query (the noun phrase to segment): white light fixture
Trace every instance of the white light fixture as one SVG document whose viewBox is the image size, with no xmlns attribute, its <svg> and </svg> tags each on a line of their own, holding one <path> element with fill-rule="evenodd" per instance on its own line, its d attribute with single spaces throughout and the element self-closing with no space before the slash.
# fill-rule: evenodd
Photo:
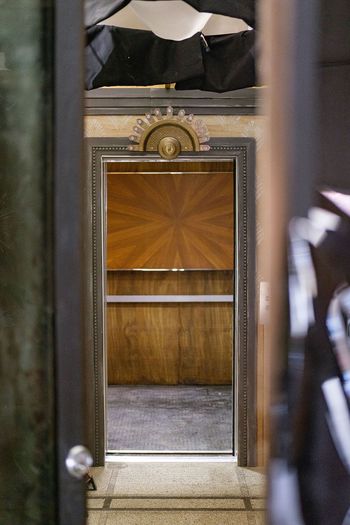
<svg viewBox="0 0 350 525">
<path fill-rule="evenodd" d="M 129 5 L 144 24 L 155 34 L 159 37 L 165 39 L 179 41 L 190 37 L 202 30 L 212 15 L 211 13 L 201 13 L 181 0 L 172 0 L 171 2 L 164 0 L 159 0 L 155 2 L 148 2 L 141 0 L 132 0 Z"/>
</svg>

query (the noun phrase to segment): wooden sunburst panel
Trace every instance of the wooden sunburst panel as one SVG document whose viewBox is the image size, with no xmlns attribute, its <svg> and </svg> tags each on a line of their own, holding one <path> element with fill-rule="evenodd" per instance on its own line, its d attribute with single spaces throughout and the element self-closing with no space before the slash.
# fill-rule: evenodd
<svg viewBox="0 0 350 525">
<path fill-rule="evenodd" d="M 189 163 L 192 171 L 187 173 L 108 173 L 107 181 L 107 269 L 232 269 L 234 262 L 233 228 L 234 224 L 234 188 L 232 171 L 223 166 L 221 171 L 196 173 L 193 166 L 196 163 Z"/>
</svg>

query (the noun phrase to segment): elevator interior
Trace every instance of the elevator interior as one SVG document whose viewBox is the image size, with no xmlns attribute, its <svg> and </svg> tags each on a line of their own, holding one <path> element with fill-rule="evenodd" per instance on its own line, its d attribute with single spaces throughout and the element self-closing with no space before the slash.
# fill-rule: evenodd
<svg viewBox="0 0 350 525">
<path fill-rule="evenodd" d="M 233 326 L 235 187 L 234 162 L 230 160 L 131 161 L 106 163 L 105 192 L 105 276 L 105 314 L 107 358 L 107 448 L 110 452 L 221 452 L 232 453 L 233 417 L 232 387 L 233 367 Z"/>
</svg>

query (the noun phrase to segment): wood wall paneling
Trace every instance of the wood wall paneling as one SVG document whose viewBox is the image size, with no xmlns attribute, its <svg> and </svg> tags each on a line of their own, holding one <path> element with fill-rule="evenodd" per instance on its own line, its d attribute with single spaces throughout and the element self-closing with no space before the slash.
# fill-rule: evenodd
<svg viewBox="0 0 350 525">
<path fill-rule="evenodd" d="M 180 351 L 179 382 L 183 384 L 231 384 L 232 378 L 232 357 L 233 335 L 232 329 L 233 323 L 232 317 L 233 313 L 232 304 L 228 303 L 209 303 L 205 304 L 184 304 L 179 307 L 180 324 L 179 345 Z"/>
<path fill-rule="evenodd" d="M 139 304 L 115 304 L 111 303 L 107 306 L 108 384 L 162 384 L 166 385 L 183 384 L 231 384 L 232 376 L 232 347 L 233 343 L 232 320 L 233 309 L 231 303 L 183 304 L 179 303 Z"/>
<path fill-rule="evenodd" d="M 108 162 L 107 169 L 107 174 L 118 173 L 175 173 L 214 173 L 218 172 L 223 173 L 228 173 L 232 174 L 234 169 L 234 161 L 229 160 L 222 161 L 218 160 L 196 161 L 180 161 L 182 160 L 166 161 L 159 160 L 153 161 L 132 161 L 128 162 L 123 160 L 122 162 Z"/>
<path fill-rule="evenodd" d="M 107 295 L 212 295 L 233 294 L 234 230 L 234 189 L 233 162 L 216 162 L 172 162 L 112 163 L 108 164 L 107 187 Z M 108 384 L 232 384 L 233 306 L 229 303 L 182 303 L 168 304 L 107 304 Z M 134 268 L 149 269 L 190 268 L 192 271 L 129 271 Z"/>
<path fill-rule="evenodd" d="M 160 304 L 152 305 L 136 304 L 130 305 L 122 304 L 109 304 L 107 308 L 107 314 L 108 334 L 107 338 L 108 352 L 108 384 L 156 384 L 173 385 L 178 384 L 179 357 L 178 332 L 179 328 L 178 317 L 178 309 L 176 304 Z"/>
<path fill-rule="evenodd" d="M 234 283 L 233 282 L 233 271 L 229 270 L 225 271 L 187 271 L 183 272 L 153 271 L 108 271 L 107 276 L 107 285 L 108 295 L 174 295 L 178 294 L 183 295 L 224 295 L 233 294 Z"/>
<path fill-rule="evenodd" d="M 175 268 L 198 269 L 232 269 L 234 257 L 233 236 L 233 221 L 234 183 L 232 171 L 218 172 L 167 172 L 158 172 L 119 173 L 109 172 L 107 176 L 107 269 L 164 269 Z"/>
<path fill-rule="evenodd" d="M 107 276 L 107 287 L 109 295 L 172 295 L 178 293 L 178 272 L 156 271 L 108 271 Z"/>
</svg>

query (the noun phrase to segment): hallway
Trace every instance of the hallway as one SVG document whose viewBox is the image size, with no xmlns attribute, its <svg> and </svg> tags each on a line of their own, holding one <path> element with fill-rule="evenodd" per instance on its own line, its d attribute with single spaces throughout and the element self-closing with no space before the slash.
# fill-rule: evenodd
<svg viewBox="0 0 350 525">
<path fill-rule="evenodd" d="M 264 524 L 265 492 L 265 477 L 259 469 L 238 468 L 236 463 L 217 460 L 213 461 L 179 462 L 170 461 L 148 462 L 130 462 L 122 460 L 116 463 L 107 463 L 105 467 L 93 468 L 92 472 L 97 486 L 97 491 L 88 492 L 88 525 L 229 525 L 260 525 Z"/>
</svg>

